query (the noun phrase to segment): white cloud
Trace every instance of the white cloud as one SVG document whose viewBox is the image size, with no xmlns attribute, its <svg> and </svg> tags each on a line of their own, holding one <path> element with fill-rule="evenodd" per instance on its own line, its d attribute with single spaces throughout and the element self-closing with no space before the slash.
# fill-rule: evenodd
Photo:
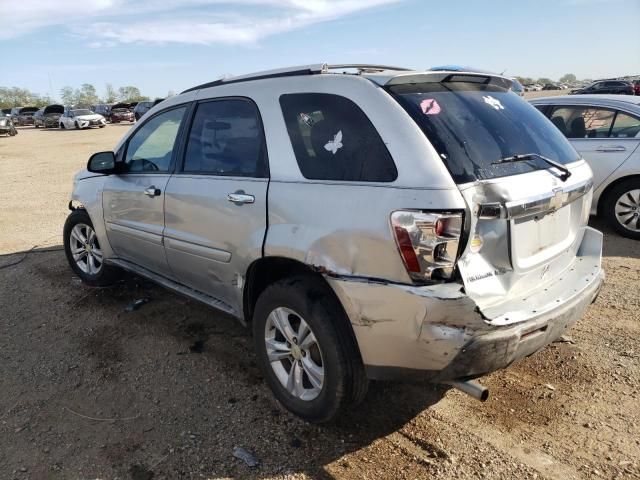
<svg viewBox="0 0 640 480">
<path fill-rule="evenodd" d="M 3 25 L 12 25 L 16 28 L 0 30 L 0 38 L 17 37 L 44 27 L 59 27 L 76 35 L 90 38 L 90 45 L 96 47 L 114 46 L 120 44 L 145 43 L 221 44 L 253 44 L 269 36 L 340 18 L 383 5 L 400 2 L 404 0 L 175 0 L 168 2 L 161 0 L 143 0 L 128 2 L 124 0 L 92 0 L 57 2 L 49 0 L 8 1 L 2 8 Z"/>
</svg>

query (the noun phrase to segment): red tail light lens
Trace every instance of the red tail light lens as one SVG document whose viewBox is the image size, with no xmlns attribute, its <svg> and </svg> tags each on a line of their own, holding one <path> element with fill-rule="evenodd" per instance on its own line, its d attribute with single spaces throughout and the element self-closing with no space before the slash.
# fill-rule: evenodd
<svg viewBox="0 0 640 480">
<path fill-rule="evenodd" d="M 423 282 L 438 279 L 450 279 L 453 274 L 458 253 L 458 249 L 462 228 L 462 213 L 437 213 L 407 210 L 396 211 L 391 214 L 391 223 L 398 248 L 408 273 L 412 280 Z"/>
</svg>

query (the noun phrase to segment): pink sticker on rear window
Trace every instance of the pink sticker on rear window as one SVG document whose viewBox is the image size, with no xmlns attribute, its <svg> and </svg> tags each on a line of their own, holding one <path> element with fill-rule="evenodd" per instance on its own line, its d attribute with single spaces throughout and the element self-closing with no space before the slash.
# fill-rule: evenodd
<svg viewBox="0 0 640 480">
<path fill-rule="evenodd" d="M 424 114 L 429 115 L 436 115 L 441 112 L 441 108 L 435 99 L 424 99 L 420 105 L 422 110 Z"/>
</svg>

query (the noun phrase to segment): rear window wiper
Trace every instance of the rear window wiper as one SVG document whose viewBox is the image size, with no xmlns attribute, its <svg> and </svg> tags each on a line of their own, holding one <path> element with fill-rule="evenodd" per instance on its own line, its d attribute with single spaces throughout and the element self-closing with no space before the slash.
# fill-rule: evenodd
<svg viewBox="0 0 640 480">
<path fill-rule="evenodd" d="M 567 180 L 571 175 L 570 170 L 565 166 L 560 163 L 546 157 L 542 155 L 535 153 L 528 153 L 526 154 L 514 155 L 509 157 L 505 157 L 491 163 L 493 164 L 497 164 L 519 162 L 526 161 L 534 159 L 539 159 L 563 172 L 560 178 L 563 182 Z"/>
</svg>

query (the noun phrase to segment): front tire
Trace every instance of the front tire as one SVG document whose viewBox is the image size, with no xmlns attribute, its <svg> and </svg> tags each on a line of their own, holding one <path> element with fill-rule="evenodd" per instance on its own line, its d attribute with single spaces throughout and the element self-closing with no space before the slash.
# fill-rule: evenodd
<svg viewBox="0 0 640 480">
<path fill-rule="evenodd" d="M 279 402 L 291 412 L 309 422 L 320 423 L 332 420 L 351 403 L 356 403 L 365 396 L 368 383 L 356 343 L 351 331 L 348 318 L 331 290 L 321 280 L 309 275 L 301 275 L 281 280 L 267 287 L 258 299 L 253 319 L 253 333 L 258 362 L 268 384 Z"/>
<path fill-rule="evenodd" d="M 80 127 L 77 121 L 74 122 L 75 129 L 80 129 Z"/>
<path fill-rule="evenodd" d="M 68 216 L 64 228 L 64 248 L 67 259 L 72 269 L 85 284 L 98 287 L 111 285 L 119 279 L 122 273 L 120 269 L 104 264 L 104 256 L 90 218 L 87 212 L 82 209 L 76 209 Z"/>
<path fill-rule="evenodd" d="M 621 182 L 608 192 L 604 202 L 603 211 L 605 218 L 612 228 L 616 230 L 620 235 L 633 239 L 640 240 L 640 179 L 636 178 L 632 178 Z"/>
</svg>

